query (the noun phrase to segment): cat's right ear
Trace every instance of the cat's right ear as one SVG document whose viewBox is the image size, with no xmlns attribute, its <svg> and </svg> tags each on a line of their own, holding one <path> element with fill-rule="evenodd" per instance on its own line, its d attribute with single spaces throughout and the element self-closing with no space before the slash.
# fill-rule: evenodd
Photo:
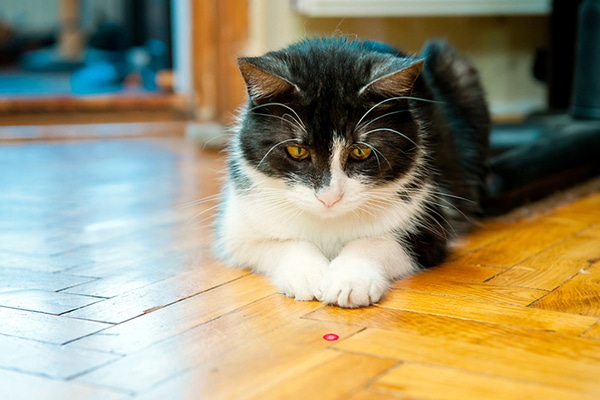
<svg viewBox="0 0 600 400">
<path fill-rule="evenodd" d="M 256 59 L 250 58 L 239 58 L 238 63 L 240 71 L 245 81 L 250 100 L 255 103 L 266 101 L 288 94 L 298 91 L 298 88 L 292 83 L 283 78 L 268 72 L 256 65 Z"/>
<path fill-rule="evenodd" d="M 385 67 L 392 71 L 375 79 L 359 91 L 359 94 L 366 93 L 373 93 L 387 97 L 396 97 L 400 98 L 410 96 L 413 90 L 414 85 L 421 72 L 423 64 L 423 60 L 415 60 L 414 62 L 407 64 L 403 62 L 401 63 L 394 62 Z"/>
</svg>

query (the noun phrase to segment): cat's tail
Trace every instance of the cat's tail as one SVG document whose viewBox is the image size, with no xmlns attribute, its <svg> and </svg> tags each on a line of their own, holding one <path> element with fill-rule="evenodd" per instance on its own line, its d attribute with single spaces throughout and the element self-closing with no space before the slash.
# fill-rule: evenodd
<svg viewBox="0 0 600 400">
<path fill-rule="evenodd" d="M 477 183 L 478 199 L 479 204 L 485 201 L 485 180 L 487 173 L 487 161 L 490 125 L 490 118 L 484 92 L 477 71 L 471 61 L 457 53 L 456 50 L 443 41 L 431 41 L 426 43 L 421 53 L 421 57 L 425 60 L 422 74 L 436 100 L 441 102 L 452 131 L 452 137 L 455 142 L 455 147 L 460 154 L 464 171 L 467 175 L 467 179 Z"/>
<path fill-rule="evenodd" d="M 487 141 L 487 134 L 489 130 L 490 120 L 484 93 L 477 70 L 469 59 L 458 54 L 455 49 L 443 41 L 431 41 L 426 43 L 421 52 L 421 56 L 425 61 L 423 73 L 429 82 L 434 84 L 429 87 L 434 88 L 441 100 L 450 105 L 454 105 L 455 111 L 466 117 L 465 119 L 472 122 L 473 127 L 484 131 L 480 133 Z"/>
</svg>

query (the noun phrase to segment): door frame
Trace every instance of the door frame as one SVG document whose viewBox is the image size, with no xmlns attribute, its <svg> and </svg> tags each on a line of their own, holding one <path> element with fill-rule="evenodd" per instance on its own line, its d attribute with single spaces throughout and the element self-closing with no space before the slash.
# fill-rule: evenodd
<svg viewBox="0 0 600 400">
<path fill-rule="evenodd" d="M 190 99 L 194 110 L 195 118 L 200 121 L 212 121 L 228 124 L 233 121 L 235 111 L 245 99 L 246 92 L 245 86 L 237 67 L 237 58 L 244 55 L 248 42 L 249 32 L 249 9 L 248 0 L 183 0 L 174 14 L 178 20 L 174 25 L 177 32 L 175 37 L 183 41 L 175 44 L 180 47 L 175 52 L 178 78 L 178 92 Z M 192 25 L 186 28 L 185 23 L 180 24 L 184 19 Z M 182 37 L 187 33 L 190 37 L 189 43 Z M 191 56 L 191 60 L 185 53 L 186 46 L 192 50 L 186 53 Z M 186 13 L 192 18 L 185 18 Z M 186 66 L 191 66 L 189 71 Z"/>
</svg>

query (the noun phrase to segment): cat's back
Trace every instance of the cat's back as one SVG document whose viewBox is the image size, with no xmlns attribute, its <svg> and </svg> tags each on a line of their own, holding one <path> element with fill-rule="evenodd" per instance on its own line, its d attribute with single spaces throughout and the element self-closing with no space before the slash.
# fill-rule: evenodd
<svg viewBox="0 0 600 400">
<path fill-rule="evenodd" d="M 453 187 L 456 195 L 470 200 L 470 202 L 457 202 L 456 206 L 466 215 L 477 215 L 481 213 L 481 206 L 486 197 L 485 177 L 487 173 L 487 162 L 490 127 L 491 123 L 484 91 L 477 71 L 473 63 L 466 57 L 461 55 L 452 47 L 442 41 L 431 41 L 426 43 L 419 56 L 425 60 L 421 78 L 436 104 L 437 112 L 434 117 L 436 128 L 433 133 L 438 154 L 447 154 L 445 149 L 450 145 L 453 149 L 453 157 L 438 156 L 438 168 L 444 171 L 449 186 Z"/>
<path fill-rule="evenodd" d="M 489 129 L 490 120 L 484 92 L 477 70 L 472 62 L 466 57 L 461 55 L 452 47 L 442 41 L 431 41 L 426 43 L 419 56 L 425 61 L 422 73 L 424 79 L 432 92 L 436 100 L 440 101 L 455 112 L 457 117 L 462 117 L 467 123 L 481 132 L 482 136 L 486 136 Z"/>
</svg>

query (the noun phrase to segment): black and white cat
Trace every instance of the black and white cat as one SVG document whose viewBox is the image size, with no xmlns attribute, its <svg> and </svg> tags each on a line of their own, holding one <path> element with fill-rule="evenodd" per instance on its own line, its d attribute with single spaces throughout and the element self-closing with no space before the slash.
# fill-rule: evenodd
<svg viewBox="0 0 600 400">
<path fill-rule="evenodd" d="M 249 100 L 239 118 L 229 149 L 229 168 L 216 228 L 218 255 L 229 264 L 267 275 L 281 292 L 298 300 L 319 300 L 344 307 L 367 306 L 380 300 L 392 281 L 443 261 L 448 242 L 466 229 L 480 212 L 486 169 L 489 117 L 477 74 L 472 65 L 444 43 L 429 42 L 419 56 L 409 56 L 384 44 L 338 37 L 309 39 L 261 57 L 239 59 L 239 67 L 247 85 Z"/>
</svg>

